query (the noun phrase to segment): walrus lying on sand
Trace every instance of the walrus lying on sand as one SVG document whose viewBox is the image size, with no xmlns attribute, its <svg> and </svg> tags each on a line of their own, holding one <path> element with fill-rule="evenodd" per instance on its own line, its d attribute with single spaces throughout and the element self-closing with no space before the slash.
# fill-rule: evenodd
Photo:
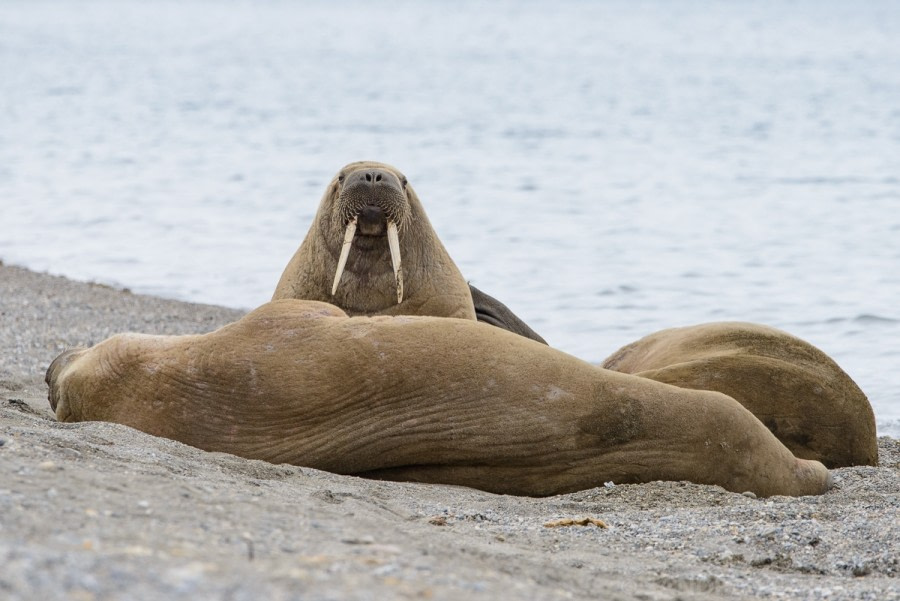
<svg viewBox="0 0 900 601">
<path fill-rule="evenodd" d="M 807 342 L 771 327 L 741 322 L 722 322 L 665 330 L 652 334 L 618 350 L 601 364 L 604 368 L 648 378 L 685 388 L 718 391 L 735 399 L 762 421 L 797 457 L 818 460 L 830 468 L 858 465 L 878 465 L 875 419 L 869 400 L 852 379 L 827 355 Z"/>
<path fill-rule="evenodd" d="M 764 495 L 809 495 L 822 493 L 831 485 L 828 471 L 821 463 L 796 458 L 751 413 L 725 394 L 676 387 L 643 378 L 601 369 L 531 340 L 469 320 L 422 317 L 349 317 L 334 306 L 316 302 L 285 300 L 268 303 L 234 323 L 208 334 L 180 336 L 118 334 L 86 350 L 65 351 L 48 368 L 49 401 L 60 421 L 97 420 L 115 422 L 211 451 L 377 478 L 463 485 L 499 493 L 541 496 L 592 488 L 605 482 L 630 483 L 658 480 L 686 480 Z"/>
<path fill-rule="evenodd" d="M 476 319 L 539 341 L 545 341 L 499 301 L 468 285 L 433 229 L 415 192 L 403 174 L 392 166 L 376 162 L 364 161 L 349 164 L 338 172 L 327 187 L 307 235 L 285 269 L 273 295 L 273 300 L 286 299 L 318 300 L 336 305 L 351 315 L 422 315 Z"/>
<path fill-rule="evenodd" d="M 542 338 L 498 300 L 467 284 L 431 227 L 420 201 L 402 172 L 384 163 L 359 162 L 346 165 L 333 179 L 326 190 L 309 233 L 283 273 L 273 299 L 291 298 L 326 301 L 337 305 L 351 315 L 399 314 L 473 318 L 546 344 Z M 732 396 L 763 421 L 783 443 L 800 457 L 820 460 L 830 467 L 877 463 L 874 416 L 865 396 L 846 374 L 823 353 L 803 341 L 770 328 L 745 324 L 711 324 L 691 329 L 667 330 L 647 337 L 618 351 L 602 366 L 688 388 L 719 391 Z"/>
</svg>

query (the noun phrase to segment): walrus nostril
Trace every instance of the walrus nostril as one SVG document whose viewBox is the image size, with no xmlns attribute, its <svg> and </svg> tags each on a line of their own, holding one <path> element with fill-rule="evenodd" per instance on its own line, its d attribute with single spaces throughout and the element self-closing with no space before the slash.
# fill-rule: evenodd
<svg viewBox="0 0 900 601">
<path fill-rule="evenodd" d="M 371 170 L 369 171 L 360 171 L 353 174 L 346 179 L 346 185 L 351 187 L 355 184 L 364 185 L 375 186 L 379 184 L 388 185 L 397 189 L 401 189 L 399 178 L 383 170 Z"/>
</svg>

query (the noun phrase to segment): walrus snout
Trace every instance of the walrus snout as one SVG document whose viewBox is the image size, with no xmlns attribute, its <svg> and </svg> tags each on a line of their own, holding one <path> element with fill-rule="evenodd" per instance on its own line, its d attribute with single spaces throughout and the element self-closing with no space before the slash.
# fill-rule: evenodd
<svg viewBox="0 0 900 601">
<path fill-rule="evenodd" d="M 386 236 L 396 285 L 397 302 L 401 304 L 403 297 L 403 281 L 399 235 L 400 227 L 407 221 L 410 211 L 406 190 L 406 180 L 387 169 L 370 167 L 339 175 L 338 181 L 343 183 L 338 200 L 338 210 L 345 226 L 344 237 L 331 290 L 332 296 L 336 294 L 352 245 L 359 251 L 369 252 L 381 246 L 381 241 L 372 239 Z M 355 239 L 357 228 L 361 237 Z"/>
<path fill-rule="evenodd" d="M 377 187 L 386 186 L 392 187 L 398 191 L 402 191 L 402 186 L 397 176 L 385 169 L 372 168 L 356 171 L 345 178 L 345 189 L 357 185 L 370 187 L 374 191 Z"/>
<path fill-rule="evenodd" d="M 381 210 L 386 221 L 392 221 L 400 225 L 405 221 L 409 208 L 403 184 L 398 176 L 385 169 L 371 168 L 352 172 L 345 177 L 340 195 L 341 212 L 345 225 L 355 217 L 362 217 L 366 212 L 374 219 L 374 209 Z M 371 235 L 361 231 L 366 235 Z"/>
</svg>

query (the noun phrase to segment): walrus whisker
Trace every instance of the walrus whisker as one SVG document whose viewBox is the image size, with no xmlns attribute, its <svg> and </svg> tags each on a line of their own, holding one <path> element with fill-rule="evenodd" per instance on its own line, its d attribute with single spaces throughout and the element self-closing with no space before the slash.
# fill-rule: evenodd
<svg viewBox="0 0 900 601">
<path fill-rule="evenodd" d="M 346 229 L 343 243 L 331 292 L 332 296 L 335 295 L 338 285 L 345 267 L 357 226 L 357 219 L 355 216 L 348 224 Z"/>
<path fill-rule="evenodd" d="M 398 304 L 402 302 L 403 294 L 403 282 L 401 266 L 401 257 L 398 232 L 398 227 L 395 221 L 388 221 L 387 230 L 387 235 L 397 290 L 397 300 Z"/>
</svg>

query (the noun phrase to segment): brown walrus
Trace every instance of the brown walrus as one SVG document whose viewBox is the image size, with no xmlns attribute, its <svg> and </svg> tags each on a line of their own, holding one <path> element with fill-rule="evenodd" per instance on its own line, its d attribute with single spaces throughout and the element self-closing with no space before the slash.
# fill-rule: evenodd
<svg viewBox="0 0 900 601">
<path fill-rule="evenodd" d="M 273 300 L 284 299 L 318 300 L 337 305 L 350 315 L 422 315 L 476 319 L 542 342 L 541 338 L 499 301 L 467 283 L 435 233 L 413 188 L 399 170 L 383 163 L 363 161 L 349 164 L 338 172 L 327 187 L 307 235 L 285 269 L 273 295 Z"/>
<path fill-rule="evenodd" d="M 650 335 L 617 351 L 603 362 L 602 367 L 686 388 L 718 391 L 734 398 L 761 420 L 797 457 L 818 460 L 830 468 L 857 465 L 877 465 L 878 457 L 874 414 L 866 396 L 849 376 L 827 355 L 807 342 L 771 327 L 741 322 L 723 322 L 664 330 Z"/>
<path fill-rule="evenodd" d="M 115 422 L 212 451 L 377 478 L 463 485 L 499 493 L 541 496 L 586 489 L 608 482 L 631 483 L 658 480 L 688 480 L 761 495 L 807 495 L 824 493 L 831 481 L 823 464 L 796 458 L 748 411 L 730 397 L 714 392 L 689 390 L 599 368 L 529 339 L 469 320 L 408 316 L 349 317 L 333 305 L 285 299 L 264 305 L 240 320 L 208 334 L 182 336 L 116 335 L 86 350 L 67 351 L 52 362 L 47 374 L 50 403 L 60 421 L 98 420 Z"/>
</svg>

